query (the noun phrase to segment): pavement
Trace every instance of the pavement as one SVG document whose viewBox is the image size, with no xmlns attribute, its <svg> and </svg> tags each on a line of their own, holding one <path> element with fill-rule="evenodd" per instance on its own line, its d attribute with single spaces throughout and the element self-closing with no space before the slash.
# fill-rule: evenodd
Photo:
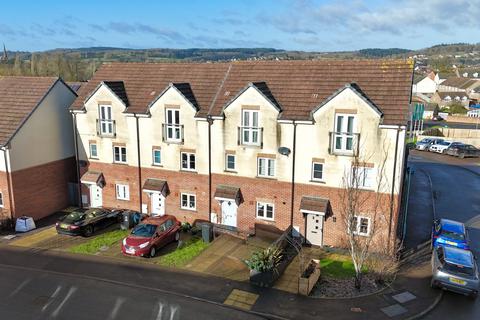
<svg viewBox="0 0 480 320">
<path fill-rule="evenodd" d="M 411 194 L 407 219 L 407 232 L 405 243 L 410 249 L 430 237 L 432 218 L 448 218 L 464 222 L 468 229 L 473 253 L 478 257 L 480 252 L 480 158 L 459 159 L 448 156 L 426 152 L 412 151 L 410 155 L 409 164 L 414 170 L 412 177 Z M 456 320 L 471 319 L 480 319 L 480 299 L 472 300 L 460 295 L 449 292 L 445 292 L 442 299 L 436 308 L 426 315 L 425 319 L 442 319 L 447 315 L 454 315 Z M 432 196 L 433 194 L 434 207 L 432 207 Z"/>
</svg>

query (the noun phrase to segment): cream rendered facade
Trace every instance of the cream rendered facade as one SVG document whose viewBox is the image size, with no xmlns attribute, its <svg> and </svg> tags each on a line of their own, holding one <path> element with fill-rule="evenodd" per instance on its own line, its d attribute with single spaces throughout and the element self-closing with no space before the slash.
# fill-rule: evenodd
<svg viewBox="0 0 480 320">
<path fill-rule="evenodd" d="M 196 118 L 197 109 L 176 88 L 170 87 L 150 105 L 148 114 L 136 115 L 125 113 L 126 106 L 106 85 L 102 85 L 85 103 L 85 110 L 81 112 L 75 111 L 79 138 L 79 158 L 101 168 L 113 164 L 113 147 L 117 145 L 126 146 L 127 163 L 107 170 L 122 172 L 110 184 L 125 183 L 143 194 L 141 206 L 143 210 L 148 207 L 151 195 L 146 195 L 141 189 L 145 179 L 150 177 L 152 170 L 159 170 L 159 174 L 167 180 L 191 181 L 204 177 L 202 184 L 207 184 L 209 151 L 208 146 L 208 122 L 203 118 Z M 354 133 L 359 134 L 359 160 L 368 164 L 375 173 L 374 180 L 378 181 L 379 169 L 386 155 L 384 183 L 379 191 L 398 200 L 402 183 L 405 133 L 405 127 L 382 125 L 382 113 L 354 89 L 347 85 L 312 113 L 312 121 L 296 121 L 296 151 L 295 182 L 305 190 L 306 195 L 315 194 L 314 189 L 319 186 L 336 190 L 342 188 L 344 175 L 352 166 L 353 157 L 349 155 L 339 155 L 331 150 L 330 134 L 335 128 L 336 115 L 341 114 L 354 117 Z M 244 177 L 252 183 L 264 181 L 278 182 L 288 186 L 292 178 L 293 155 L 281 155 L 278 150 L 281 146 L 293 150 L 294 126 L 292 122 L 278 120 L 281 110 L 253 86 L 249 86 L 223 108 L 224 117 L 215 117 L 211 129 L 211 139 L 212 175 L 224 177 L 226 184 Z M 258 127 L 263 129 L 262 142 L 259 146 L 243 145 L 239 143 L 238 128 L 242 126 L 242 115 L 245 110 L 258 112 Z M 183 128 L 184 141 L 180 143 L 166 141 L 162 127 L 166 120 L 166 111 L 170 110 L 179 110 L 180 124 Z M 100 137 L 97 133 L 97 123 L 100 105 L 110 105 L 112 109 L 112 118 L 115 122 L 116 132 L 115 137 Z M 169 178 L 166 172 L 181 173 L 181 152 L 195 153 L 195 171 L 184 177 Z M 198 202 L 209 198 L 207 187 L 183 186 L 183 182 L 179 182 L 180 186 L 172 192 L 178 197 L 184 192 L 195 195 Z M 275 160 L 275 173 L 273 177 L 258 177 L 258 157 L 264 157 Z M 127 165 L 135 175 L 138 169 L 137 144 L 137 119 L 139 127 L 141 169 L 149 173 L 142 173 L 141 182 L 138 176 L 129 179 L 123 173 Z M 323 180 L 318 182 L 312 179 L 312 161 L 323 163 Z M 219 200 L 218 206 L 214 205 L 210 213 L 221 222 L 223 199 Z M 295 226 L 303 234 L 308 228 L 303 226 L 302 212 L 296 211 Z M 263 196 L 249 199 L 249 203 L 276 201 L 273 193 L 267 197 Z M 235 158 L 235 170 L 226 170 L 226 154 L 233 154 Z M 90 143 L 96 143 L 98 151 L 98 160 L 88 157 Z M 152 149 L 161 150 L 161 165 L 153 163 Z M 167 212 L 178 212 L 181 204 L 177 202 L 167 208 Z M 321 228 L 328 227 L 324 213 L 314 213 L 322 218 Z M 133 208 L 137 208 L 130 191 L 130 202 L 120 202 Z M 236 223 L 229 224 L 240 228 L 242 221 L 239 217 Z M 289 203 L 289 198 L 284 198 L 283 204 Z M 237 203 L 234 210 L 244 205 Z M 369 189 L 376 190 L 374 185 Z M 301 196 L 297 195 L 297 203 Z"/>
</svg>

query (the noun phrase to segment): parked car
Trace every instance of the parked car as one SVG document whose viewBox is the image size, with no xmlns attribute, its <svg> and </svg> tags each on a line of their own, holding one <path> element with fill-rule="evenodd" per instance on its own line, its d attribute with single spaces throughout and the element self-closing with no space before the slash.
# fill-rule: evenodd
<svg viewBox="0 0 480 320">
<path fill-rule="evenodd" d="M 420 141 L 416 143 L 416 149 L 419 150 L 423 151 L 428 150 L 429 146 L 433 144 L 439 143 L 440 142 L 444 140 L 440 138 L 425 138 Z"/>
<path fill-rule="evenodd" d="M 440 153 L 444 153 L 444 151 L 454 142 L 448 141 L 443 141 L 436 143 L 429 146 L 428 151 L 433 152 Z"/>
<path fill-rule="evenodd" d="M 441 245 L 446 246 L 451 246 L 469 250 L 469 244 L 468 233 L 464 224 L 453 220 L 445 219 L 438 219 L 434 221 L 432 229 L 432 249 Z"/>
<path fill-rule="evenodd" d="M 480 157 L 480 149 L 477 148 L 472 145 L 464 144 L 463 144 L 452 150 L 452 155 L 460 158 L 471 157 Z"/>
<path fill-rule="evenodd" d="M 445 151 L 444 153 L 452 156 L 461 145 L 463 145 L 463 143 L 459 142 L 453 142 Z"/>
<path fill-rule="evenodd" d="M 121 221 L 121 216 L 118 211 L 99 208 L 94 208 L 90 209 L 78 209 L 60 218 L 56 224 L 57 233 L 71 235 L 82 235 L 88 237 L 92 235 L 96 231 L 107 227 L 113 224 Z"/>
<path fill-rule="evenodd" d="M 151 217 L 144 220 L 134 228 L 129 236 L 122 241 L 122 252 L 127 255 L 141 256 L 146 257 L 154 257 L 158 249 L 174 241 L 179 241 L 180 222 L 173 216 L 169 215 L 163 215 L 165 216 Z"/>
<path fill-rule="evenodd" d="M 432 255 L 432 271 L 431 288 L 441 288 L 469 296 L 473 298 L 477 298 L 480 283 L 478 269 L 475 259 L 471 251 L 457 248 L 440 246 L 435 248 Z"/>
</svg>

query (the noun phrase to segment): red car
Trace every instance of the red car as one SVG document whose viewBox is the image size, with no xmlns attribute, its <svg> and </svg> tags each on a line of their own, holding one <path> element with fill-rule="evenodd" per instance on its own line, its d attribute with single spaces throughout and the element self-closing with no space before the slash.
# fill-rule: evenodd
<svg viewBox="0 0 480 320">
<path fill-rule="evenodd" d="M 165 215 L 160 217 L 151 217 L 144 220 L 134 228 L 129 236 L 122 241 L 122 252 L 127 255 L 150 257 L 154 257 L 158 249 L 174 241 L 179 241 L 179 236 L 180 222 L 173 216 L 169 215 Z"/>
</svg>

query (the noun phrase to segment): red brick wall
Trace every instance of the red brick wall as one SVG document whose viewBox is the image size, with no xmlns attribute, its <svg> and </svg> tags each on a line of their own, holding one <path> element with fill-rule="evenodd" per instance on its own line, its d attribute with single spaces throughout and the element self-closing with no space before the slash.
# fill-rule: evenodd
<svg viewBox="0 0 480 320">
<path fill-rule="evenodd" d="M 8 218 L 10 218 L 10 205 L 9 196 L 8 189 L 9 191 L 8 184 L 7 173 L 5 172 L 1 172 L 0 170 L 0 192 L 2 193 L 3 201 L 3 207 L 4 208 L 0 207 L 0 220 Z"/>
<path fill-rule="evenodd" d="M 279 229 L 285 230 L 290 224 L 291 183 L 281 181 L 257 178 L 255 179 L 228 175 L 212 174 L 212 209 L 221 219 L 221 210 L 219 202 L 213 198 L 217 185 L 223 184 L 236 186 L 240 187 L 244 201 L 239 207 L 237 213 L 237 225 L 242 231 L 249 232 L 253 231 L 255 223 L 264 223 L 273 225 Z M 208 220 L 208 176 L 189 172 L 180 172 L 151 168 L 142 168 L 142 184 L 148 178 L 165 179 L 169 185 L 170 193 L 166 198 L 166 213 L 174 215 L 180 220 L 192 222 L 197 219 Z M 89 169 L 103 172 L 106 181 L 106 185 L 103 190 L 103 205 L 107 207 L 119 207 L 139 210 L 138 181 L 138 168 L 125 165 L 91 163 Z M 340 189 L 316 185 L 296 184 L 294 210 L 294 225 L 299 227 L 303 235 L 305 231 L 305 220 L 300 210 L 300 203 L 302 196 L 317 196 L 329 199 L 332 207 L 333 215 L 326 220 L 324 226 L 324 245 L 341 246 L 345 244 L 345 229 L 341 215 Z M 256 218 L 256 200 L 262 200 L 275 204 L 275 221 L 268 221 Z M 196 212 L 180 209 L 180 195 L 181 191 L 197 194 L 197 207 Z M 129 183 L 130 193 L 130 201 L 116 200 L 115 187 L 116 182 Z M 382 238 L 386 238 L 388 227 L 388 221 L 389 205 L 385 206 L 389 201 L 389 195 L 385 194 L 381 201 L 384 214 L 381 229 L 383 233 Z M 367 202 L 363 210 L 367 213 L 373 205 L 374 197 Z M 150 199 L 147 194 L 143 193 L 143 203 L 148 205 L 150 211 Z M 396 214 L 393 220 L 392 232 L 395 232 Z M 88 188 L 83 187 L 84 194 L 88 194 Z M 372 192 L 364 191 L 373 195 Z"/>
<path fill-rule="evenodd" d="M 68 182 L 75 181 L 75 161 L 74 157 L 56 161 L 30 168 L 12 172 L 12 180 L 15 208 L 15 217 L 26 215 L 38 219 L 45 217 L 59 210 L 63 209 L 69 205 L 68 192 Z"/>
</svg>

